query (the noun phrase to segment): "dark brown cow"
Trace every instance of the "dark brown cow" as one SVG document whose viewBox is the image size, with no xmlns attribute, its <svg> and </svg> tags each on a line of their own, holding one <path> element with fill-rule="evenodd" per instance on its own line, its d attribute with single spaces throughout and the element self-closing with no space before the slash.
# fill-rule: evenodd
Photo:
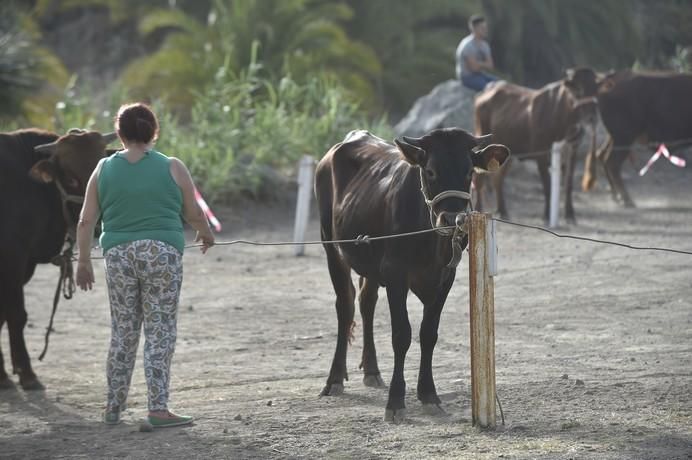
<svg viewBox="0 0 692 460">
<path fill-rule="evenodd" d="M 596 164 L 594 157 L 603 166 L 615 200 L 620 201 L 627 207 L 635 206 L 625 187 L 621 177 L 622 164 L 630 154 L 632 144 L 636 141 L 645 141 L 659 143 L 669 143 L 671 147 L 692 144 L 692 74 L 635 73 L 629 70 L 623 70 L 607 75 L 599 81 L 597 99 L 602 120 L 611 138 L 601 150 L 588 156 L 582 186 L 585 191 L 591 189 L 596 180 Z"/>
<path fill-rule="evenodd" d="M 0 246 L 0 330 L 7 321 L 13 373 L 18 374 L 20 383 L 25 390 L 44 388 L 32 370 L 23 334 L 23 330 L 27 320 L 24 299 L 23 287 L 31 278 L 38 263 L 48 263 L 60 252 L 69 229 L 73 232 L 81 205 L 76 197 L 83 196 L 87 182 L 98 161 L 104 157 L 107 143 L 115 139 L 115 134 L 104 136 L 96 132 L 72 131 L 63 137 L 44 131 L 29 129 L 0 134 Z M 0 350 L 0 389 L 13 387 L 12 383 L 4 369 L 3 357 Z"/>
<path fill-rule="evenodd" d="M 433 380 L 431 363 L 442 309 L 455 275 L 455 266 L 448 266 L 453 254 L 452 238 L 465 248 L 466 238 L 441 227 L 455 226 L 459 214 L 466 211 L 470 200 L 469 190 L 474 169 L 498 169 L 510 155 L 508 149 L 501 145 L 484 145 L 488 138 L 476 138 L 460 128 L 437 129 L 420 138 L 403 137 L 390 144 L 364 131 L 352 131 L 344 141 L 331 148 L 317 166 L 315 187 L 319 209 L 322 240 L 353 239 L 364 234 L 373 237 L 436 228 L 438 231 L 400 238 L 380 240 L 359 244 L 324 244 L 331 278 L 336 295 L 336 309 L 338 321 L 338 337 L 335 353 L 323 395 L 337 395 L 343 391 L 343 381 L 347 379 L 346 352 L 354 315 L 355 290 L 351 280 L 351 269 L 360 275 L 359 303 L 363 322 L 364 342 L 361 366 L 365 374 L 364 383 L 369 386 L 382 386 L 373 337 L 373 317 L 379 286 L 385 286 L 389 303 L 395 359 L 385 416 L 386 420 L 401 421 L 405 406 L 404 359 L 411 342 L 411 332 L 406 303 L 409 289 L 425 304 L 420 331 L 421 357 L 417 391 L 418 399 L 429 407 L 439 407 L 440 403 Z"/>
<path fill-rule="evenodd" d="M 515 158 L 533 158 L 537 163 L 545 199 L 544 218 L 548 220 L 550 197 L 549 167 L 551 146 L 554 142 L 567 141 L 570 153 L 566 159 L 565 212 L 568 221 L 575 222 L 575 215 L 572 200 L 572 179 L 576 156 L 574 152 L 583 135 L 593 130 L 597 117 L 596 92 L 596 74 L 590 69 L 581 68 L 568 71 L 565 79 L 547 85 L 536 90 L 505 82 L 495 83 L 476 97 L 475 104 L 475 135 L 493 133 L 494 141 L 509 146 Z M 509 169 L 507 165 L 500 173 L 493 176 L 497 201 L 497 212 L 505 219 L 508 215 L 502 188 L 504 177 Z M 481 201 L 484 185 L 489 179 L 480 174 L 475 181 L 478 191 L 478 197 Z M 482 201 L 477 206 L 482 209 Z"/>
</svg>

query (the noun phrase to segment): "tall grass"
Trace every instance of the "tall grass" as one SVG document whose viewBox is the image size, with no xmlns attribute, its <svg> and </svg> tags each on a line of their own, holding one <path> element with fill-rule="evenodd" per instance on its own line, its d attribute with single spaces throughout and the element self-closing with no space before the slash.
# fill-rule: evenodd
<svg viewBox="0 0 692 460">
<path fill-rule="evenodd" d="M 204 92 L 197 94 L 188 123 L 180 123 L 165 107 L 155 106 L 161 120 L 162 132 L 156 148 L 169 155 L 179 157 L 188 165 L 193 176 L 212 200 L 230 200 L 242 196 L 258 199 L 270 199 L 282 193 L 285 178 L 291 175 L 298 160 L 303 154 L 319 158 L 333 144 L 340 141 L 348 131 L 355 129 L 368 129 L 384 137 L 391 136 L 391 129 L 383 119 L 372 121 L 367 120 L 358 107 L 334 81 L 325 76 L 317 76 L 300 85 L 287 76 L 276 83 L 258 76 L 257 66 L 250 66 L 245 72 L 232 78 L 220 78 Z"/>
</svg>

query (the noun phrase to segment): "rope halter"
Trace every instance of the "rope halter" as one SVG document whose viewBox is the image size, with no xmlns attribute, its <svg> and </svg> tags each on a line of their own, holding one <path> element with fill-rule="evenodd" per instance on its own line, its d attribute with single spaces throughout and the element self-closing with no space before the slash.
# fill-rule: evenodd
<svg viewBox="0 0 692 460">
<path fill-rule="evenodd" d="M 58 179 L 56 178 L 54 182 L 60 194 L 62 206 L 63 217 L 66 223 L 68 236 L 74 240 L 76 240 L 76 227 L 77 223 L 71 216 L 68 207 L 68 203 L 73 203 L 81 205 L 84 203 L 84 197 L 79 195 L 69 194 Z"/>
<path fill-rule="evenodd" d="M 442 201 L 449 198 L 456 198 L 468 201 L 467 202 L 466 210 L 472 209 L 471 193 L 457 190 L 452 190 L 442 191 L 431 199 L 429 198 L 429 188 L 425 177 L 423 168 L 419 167 L 420 171 L 421 190 L 426 204 L 429 210 L 430 221 L 431 225 L 435 232 L 443 236 L 450 236 L 458 232 L 459 227 L 454 229 L 446 228 L 438 228 L 435 224 L 435 206 Z M 459 214 L 465 214 L 466 211 L 458 213 Z"/>
</svg>

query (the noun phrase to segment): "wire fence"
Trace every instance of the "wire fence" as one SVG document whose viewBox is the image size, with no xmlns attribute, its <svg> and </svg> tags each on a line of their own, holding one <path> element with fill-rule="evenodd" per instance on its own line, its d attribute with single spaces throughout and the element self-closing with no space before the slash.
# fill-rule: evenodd
<svg viewBox="0 0 692 460">
<path fill-rule="evenodd" d="M 366 244 L 370 242 L 414 236 L 434 232 L 440 230 L 451 230 L 457 228 L 454 226 L 447 226 L 387 235 L 375 236 L 361 235 L 355 238 L 334 240 L 285 241 L 267 242 L 241 239 L 217 242 L 213 246 L 247 245 L 256 246 L 286 246 L 309 245 L 340 244 Z M 650 246 L 640 246 L 614 241 L 574 235 L 559 233 L 544 227 L 515 222 L 498 218 L 490 218 L 495 221 L 504 224 L 544 232 L 557 238 L 570 239 L 620 247 L 633 250 L 664 252 L 687 255 L 692 255 L 692 250 L 687 250 L 671 248 Z M 186 249 L 202 247 L 202 243 L 186 245 Z M 91 260 L 103 259 L 103 256 L 92 256 Z M 73 260 L 77 260 L 76 256 Z"/>
<path fill-rule="evenodd" d="M 681 139 L 668 142 L 656 142 L 640 143 L 634 142 L 630 145 L 611 145 L 609 150 L 614 152 L 635 150 L 640 149 L 651 149 L 655 151 L 661 143 L 665 144 L 669 149 L 687 145 L 692 146 L 692 138 L 685 139 Z M 512 153 L 512 157 L 521 160 L 531 158 L 536 158 L 549 155 L 551 153 L 551 149 L 546 149 L 537 151 Z M 608 141 L 608 137 L 606 140 L 596 147 L 596 151 L 601 150 Z"/>
</svg>

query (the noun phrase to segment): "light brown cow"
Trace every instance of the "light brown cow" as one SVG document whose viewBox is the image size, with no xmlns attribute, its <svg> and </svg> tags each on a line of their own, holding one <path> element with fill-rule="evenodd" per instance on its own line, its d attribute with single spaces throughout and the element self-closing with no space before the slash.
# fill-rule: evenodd
<svg viewBox="0 0 692 460">
<path fill-rule="evenodd" d="M 477 96 L 475 103 L 475 132 L 477 136 L 493 133 L 493 141 L 508 146 L 516 159 L 529 158 L 536 160 L 543 188 L 545 200 L 544 218 L 548 220 L 550 197 L 550 182 L 548 172 L 551 146 L 554 142 L 567 141 L 571 153 L 566 160 L 565 211 L 567 220 L 574 223 L 575 215 L 572 200 L 572 178 L 576 157 L 573 153 L 584 135 L 589 131 L 595 132 L 594 128 L 598 113 L 596 98 L 596 74 L 587 67 L 567 71 L 565 78 L 536 90 L 505 82 L 494 83 Z M 509 168 L 509 163 L 496 174 L 492 175 L 497 199 L 497 210 L 502 218 L 507 218 L 508 214 L 504 198 L 502 185 Z M 477 174 L 475 182 L 479 199 L 478 207 L 483 208 L 482 198 L 483 188 L 490 178 Z"/>
</svg>

